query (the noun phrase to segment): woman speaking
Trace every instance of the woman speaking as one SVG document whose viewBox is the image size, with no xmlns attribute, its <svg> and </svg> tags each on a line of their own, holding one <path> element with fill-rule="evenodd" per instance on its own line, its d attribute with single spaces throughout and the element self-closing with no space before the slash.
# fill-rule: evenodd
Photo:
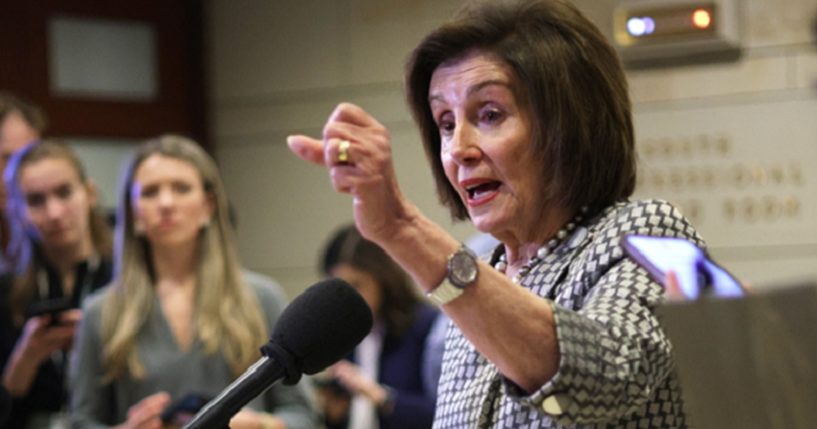
<svg viewBox="0 0 817 429">
<path fill-rule="evenodd" d="M 618 241 L 624 233 L 685 237 L 700 244 L 699 236 L 675 208 L 663 201 L 629 201 L 636 178 L 634 138 L 626 80 L 616 53 L 593 24 L 565 0 L 469 3 L 454 19 L 429 34 L 414 50 L 407 67 L 407 98 L 420 132 L 441 200 L 455 218 L 466 219 L 501 241 L 489 260 L 479 260 L 444 229 L 428 219 L 401 192 L 394 171 L 388 130 L 367 112 L 354 105 L 342 103 L 331 113 L 320 139 L 298 135 L 288 137 L 290 149 L 304 159 L 326 167 L 335 190 L 352 195 L 355 223 L 363 235 L 386 250 L 454 322 L 456 328 L 448 330 L 434 428 L 577 427 L 630 427 L 675 428 L 687 426 L 669 344 L 653 312 L 664 292 L 641 268 L 624 257 Z"/>
</svg>

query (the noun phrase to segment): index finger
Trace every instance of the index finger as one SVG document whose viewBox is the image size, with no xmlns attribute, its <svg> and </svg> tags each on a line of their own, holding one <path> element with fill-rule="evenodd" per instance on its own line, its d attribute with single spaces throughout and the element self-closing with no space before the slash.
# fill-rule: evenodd
<svg viewBox="0 0 817 429">
<path fill-rule="evenodd" d="M 324 146 L 322 141 L 303 135 L 292 135 L 287 137 L 287 144 L 290 150 L 302 159 L 317 165 L 324 165 Z"/>
<path fill-rule="evenodd" d="M 354 104 L 346 102 L 342 102 L 337 106 L 330 116 L 328 123 L 335 122 L 342 122 L 362 127 L 368 127 L 375 126 L 382 127 L 382 125 L 371 115 L 362 108 Z"/>
<path fill-rule="evenodd" d="M 141 421 L 147 420 L 161 413 L 164 408 L 169 404 L 170 400 L 169 394 L 165 392 L 160 392 L 146 397 L 130 408 L 128 414 L 138 418 Z"/>
<path fill-rule="evenodd" d="M 127 413 L 127 419 L 129 423 L 134 424 L 138 427 L 145 425 L 149 427 L 154 426 L 160 427 L 161 423 L 158 418 L 162 412 L 168 405 L 170 401 L 170 396 L 165 392 L 161 392 L 144 398 L 136 404 L 130 407 Z"/>
<path fill-rule="evenodd" d="M 72 309 L 59 313 L 58 317 L 60 322 L 65 323 L 69 323 L 73 322 L 75 323 L 81 321 L 82 317 L 82 311 L 78 309 Z"/>
<path fill-rule="evenodd" d="M 665 289 L 666 296 L 673 301 L 680 301 L 686 299 L 686 297 L 683 292 L 681 288 L 679 283 L 678 278 L 675 272 L 670 270 L 666 272 Z"/>
</svg>

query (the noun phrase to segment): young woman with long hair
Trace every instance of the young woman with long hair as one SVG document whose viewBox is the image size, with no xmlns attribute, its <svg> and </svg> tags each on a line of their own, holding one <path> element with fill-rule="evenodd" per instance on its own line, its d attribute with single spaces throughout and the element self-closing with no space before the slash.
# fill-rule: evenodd
<svg viewBox="0 0 817 429">
<path fill-rule="evenodd" d="M 81 323 L 76 358 L 72 365 L 72 419 L 75 428 L 108 425 L 130 428 L 162 427 L 161 413 L 171 404 L 190 394 L 211 399 L 260 357 L 258 347 L 264 343 L 283 305 L 272 281 L 263 277 L 242 275 L 229 220 L 226 195 L 214 161 L 194 141 L 176 136 L 163 136 L 147 142 L 138 149 L 125 174 L 117 216 L 115 277 L 111 287 L 104 293 L 89 300 L 86 306 L 86 316 Z M 282 428 L 313 427 L 314 417 L 305 394 L 300 386 L 289 387 L 278 384 L 254 400 L 231 420 L 231 428 Z"/>
<path fill-rule="evenodd" d="M 372 311 L 375 323 L 371 332 L 356 348 L 350 357 L 330 367 L 328 371 L 335 381 L 319 390 L 324 408 L 327 426 L 331 429 L 377 429 L 430 428 L 433 418 L 442 354 L 434 352 L 443 345 L 434 342 L 433 329 L 441 314 L 419 296 L 406 273 L 376 244 L 363 238 L 353 225 L 341 229 L 329 240 L 324 251 L 322 266 L 324 274 L 341 278 L 351 284 L 363 297 Z"/>
<path fill-rule="evenodd" d="M 8 193 L 6 212 L 12 234 L 8 252 L 12 270 L 0 277 L 0 365 L 3 371 L 3 385 L 14 399 L 7 427 L 38 427 L 57 417 L 66 400 L 64 381 L 66 354 L 74 338 L 75 328 L 81 317 L 79 307 L 82 299 L 108 283 L 111 277 L 111 232 L 103 215 L 96 207 L 96 190 L 75 153 L 66 145 L 53 141 L 44 141 L 27 146 L 12 157 L 5 173 L 5 182 Z M 56 302 L 62 310 L 32 315 L 35 309 Z"/>
</svg>

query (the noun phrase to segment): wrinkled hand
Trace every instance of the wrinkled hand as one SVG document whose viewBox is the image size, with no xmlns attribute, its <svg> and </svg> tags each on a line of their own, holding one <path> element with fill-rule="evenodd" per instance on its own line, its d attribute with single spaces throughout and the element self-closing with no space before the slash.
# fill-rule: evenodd
<svg viewBox="0 0 817 429">
<path fill-rule="evenodd" d="M 376 242 L 380 239 L 392 237 L 401 219 L 408 219 L 410 210 L 409 206 L 403 197 L 397 182 L 393 164 L 388 130 L 374 118 L 358 106 L 347 103 L 341 103 L 334 110 L 324 127 L 322 140 L 302 135 L 289 136 L 287 140 L 290 150 L 305 160 L 328 168 L 333 187 L 337 192 L 348 193 L 353 196 L 353 208 L 356 225 L 364 237 Z M 349 142 L 346 151 L 349 159 L 345 162 L 339 162 L 340 145 L 345 141 Z"/>
<path fill-rule="evenodd" d="M 354 394 L 359 395 L 364 395 L 374 403 L 378 405 L 382 404 L 385 400 L 387 393 L 383 387 L 369 376 L 363 373 L 357 365 L 346 360 L 342 360 L 329 368 L 329 372 L 347 389 Z"/>
<path fill-rule="evenodd" d="M 161 413 L 170 403 L 171 398 L 169 394 L 165 392 L 161 392 L 148 396 L 129 408 L 126 422 L 117 427 L 120 429 L 161 429 L 163 424 L 160 418 Z"/>
</svg>

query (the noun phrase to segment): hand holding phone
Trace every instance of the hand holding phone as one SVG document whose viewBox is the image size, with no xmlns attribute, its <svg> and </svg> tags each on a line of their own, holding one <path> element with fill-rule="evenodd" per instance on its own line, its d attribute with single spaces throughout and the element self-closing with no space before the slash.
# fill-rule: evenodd
<svg viewBox="0 0 817 429">
<path fill-rule="evenodd" d="M 57 350 L 67 350 L 71 346 L 76 329 L 76 325 L 81 318 L 81 310 L 74 309 L 52 315 L 47 313 L 39 315 L 33 315 L 27 319 L 22 328 L 22 332 L 15 345 L 12 355 L 31 362 L 40 363 Z"/>
<path fill-rule="evenodd" d="M 745 291 L 741 284 L 730 273 L 707 257 L 703 250 L 687 240 L 678 238 L 645 236 L 641 235 L 627 235 L 622 238 L 621 245 L 625 251 L 636 263 L 645 268 L 653 279 L 666 287 L 668 282 L 666 276 L 668 272 L 674 273 L 681 291 L 687 299 L 696 299 L 704 292 L 710 292 L 713 296 L 724 297 L 736 297 L 745 295 Z"/>
<path fill-rule="evenodd" d="M 160 416 L 162 422 L 167 425 L 182 426 L 188 423 L 205 404 L 211 399 L 201 394 L 192 393 L 184 396 L 180 399 L 172 403 L 163 410 Z"/>
<path fill-rule="evenodd" d="M 127 420 L 117 427 L 137 428 L 138 427 L 164 427 L 161 418 L 162 411 L 170 404 L 171 400 L 170 395 L 165 392 L 158 392 L 142 399 L 128 409 L 127 416 Z"/>
<path fill-rule="evenodd" d="M 54 298 L 35 301 L 27 308 L 26 315 L 26 319 L 33 317 L 47 315 L 51 316 L 51 325 L 55 325 L 60 323 L 60 314 L 64 312 L 75 308 L 72 302 L 69 298 Z"/>
</svg>

